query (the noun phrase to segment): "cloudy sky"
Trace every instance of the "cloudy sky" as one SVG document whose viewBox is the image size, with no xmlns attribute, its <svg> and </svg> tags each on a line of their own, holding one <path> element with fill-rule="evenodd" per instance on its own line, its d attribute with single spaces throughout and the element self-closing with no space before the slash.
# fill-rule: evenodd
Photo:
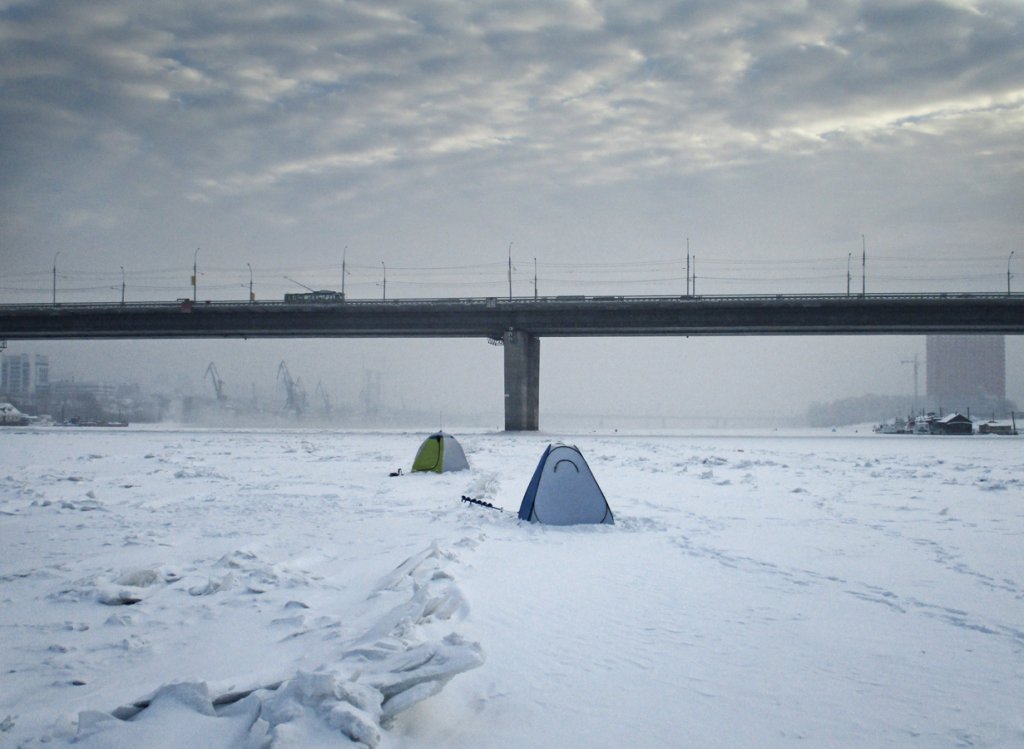
<svg viewBox="0 0 1024 749">
<path fill-rule="evenodd" d="M 1009 253 L 1024 246 L 1024 3 L 959 0 L 796 2 L 436 2 L 254 1 L 0 0 L 0 301 L 50 301 L 54 265 L 61 299 L 119 299 L 123 278 L 128 301 L 189 296 L 192 264 L 197 263 L 200 298 L 246 298 L 251 273 L 257 298 L 273 299 L 300 286 L 340 288 L 344 256 L 347 294 L 356 297 L 388 297 L 506 294 L 510 244 L 515 294 L 545 294 L 685 292 L 688 238 L 701 294 L 845 291 L 848 278 L 870 291 L 1005 290 Z M 707 402 L 732 402 L 752 381 L 714 390 L 714 368 L 693 363 L 759 360 L 780 373 L 780 404 L 798 408 L 800 396 L 828 397 L 828 388 L 793 377 L 782 363 L 807 350 L 839 359 L 834 378 L 818 371 L 812 381 L 834 383 L 841 394 L 909 391 L 900 352 L 923 349 L 923 341 L 873 338 L 820 343 L 723 339 L 690 343 L 545 342 L 541 401 L 547 405 L 587 352 L 608 368 L 638 352 L 663 352 L 677 371 L 653 390 L 669 390 L 681 367 L 707 388 Z M 362 345 L 336 341 L 331 347 L 344 362 L 399 372 L 406 358 L 434 348 L 421 342 Z M 451 342 L 436 367 L 456 358 L 500 374 L 500 357 L 471 342 Z M 589 390 L 591 399 L 605 399 L 636 377 L 627 363 Z M 77 362 L 131 344 L 64 345 Z M 237 357 L 277 358 L 278 348 L 256 343 Z M 462 383 L 484 401 L 495 386 Z M 1024 383 L 1010 375 L 1011 398 L 1024 396 Z M 1012 363 L 1021 357 L 1017 339 L 1008 343 Z"/>
</svg>

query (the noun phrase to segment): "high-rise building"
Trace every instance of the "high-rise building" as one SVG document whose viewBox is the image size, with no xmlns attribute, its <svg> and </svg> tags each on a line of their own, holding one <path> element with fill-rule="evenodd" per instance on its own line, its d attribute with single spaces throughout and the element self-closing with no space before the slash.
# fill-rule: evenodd
<svg viewBox="0 0 1024 749">
<path fill-rule="evenodd" d="M 950 410 L 985 409 L 999 401 L 1005 400 L 1006 393 L 1005 352 L 1005 337 L 996 335 L 929 335 L 926 342 L 927 374 L 927 395 L 931 404 Z"/>
<path fill-rule="evenodd" d="M 34 358 L 34 381 L 33 385 L 35 393 L 38 395 L 44 391 L 48 390 L 50 385 L 49 372 L 49 362 L 47 356 L 37 354 Z"/>
<path fill-rule="evenodd" d="M 27 353 L 21 354 L 3 354 L 0 358 L 0 393 L 14 398 L 33 398 L 41 391 L 45 391 L 49 386 L 49 368 L 48 357 L 43 355 L 35 355 L 34 359 Z"/>
</svg>

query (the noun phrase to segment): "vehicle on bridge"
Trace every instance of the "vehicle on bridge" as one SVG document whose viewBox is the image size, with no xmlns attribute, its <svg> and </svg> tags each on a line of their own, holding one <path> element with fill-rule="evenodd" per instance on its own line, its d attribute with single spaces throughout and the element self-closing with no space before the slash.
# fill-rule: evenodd
<svg viewBox="0 0 1024 749">
<path fill-rule="evenodd" d="M 311 302 L 316 303 L 336 303 L 345 301 L 345 294 L 331 290 L 315 290 L 315 291 L 292 293 L 286 293 L 283 300 L 287 303 L 307 303 Z"/>
</svg>

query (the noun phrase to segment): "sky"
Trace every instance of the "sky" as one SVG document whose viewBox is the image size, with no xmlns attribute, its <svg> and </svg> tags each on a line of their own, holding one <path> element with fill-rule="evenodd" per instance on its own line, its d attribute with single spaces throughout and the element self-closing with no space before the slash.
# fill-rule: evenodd
<svg viewBox="0 0 1024 749">
<path fill-rule="evenodd" d="M 687 246 L 697 294 L 780 293 L 1006 290 L 1008 269 L 1024 290 L 1024 230 L 1024 4 L 1017 2 L 573 2 L 224 2 L 95 0 L 90 3 L 0 0 L 0 302 L 27 302 L 198 298 L 239 299 L 276 299 L 301 287 L 341 289 L 355 299 L 389 297 L 507 295 L 511 257 L 513 294 L 679 294 L 687 290 Z M 800 410 L 809 401 L 872 392 L 910 392 L 912 381 L 900 360 L 925 349 L 922 338 L 542 341 L 542 423 L 544 409 Z M 500 354 L 479 342 L 13 343 L 10 350 L 50 352 L 55 370 L 152 379 L 174 369 L 198 383 L 210 359 L 235 382 L 265 371 L 268 387 L 283 356 L 341 392 L 367 368 L 384 371 L 391 391 L 428 404 L 501 409 Z M 1008 341 L 1009 395 L 1024 401 L 1022 342 Z M 442 384 L 422 385 L 422 368 L 448 372 Z"/>
</svg>

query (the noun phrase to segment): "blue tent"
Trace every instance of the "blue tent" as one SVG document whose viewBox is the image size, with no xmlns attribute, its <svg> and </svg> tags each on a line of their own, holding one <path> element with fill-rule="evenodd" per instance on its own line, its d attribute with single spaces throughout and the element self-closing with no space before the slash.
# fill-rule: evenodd
<svg viewBox="0 0 1024 749">
<path fill-rule="evenodd" d="M 519 519 L 553 525 L 594 524 L 614 524 L 613 516 L 605 498 L 588 465 L 577 447 L 563 444 L 553 444 L 548 446 L 541 458 L 524 496 L 519 512 Z"/>
</svg>

